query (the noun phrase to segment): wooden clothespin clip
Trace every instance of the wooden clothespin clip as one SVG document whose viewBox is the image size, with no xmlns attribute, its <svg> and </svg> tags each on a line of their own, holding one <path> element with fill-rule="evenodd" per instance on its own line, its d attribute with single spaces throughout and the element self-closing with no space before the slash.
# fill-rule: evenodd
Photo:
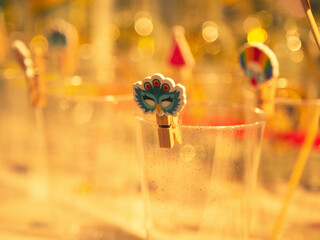
<svg viewBox="0 0 320 240">
<path fill-rule="evenodd" d="M 279 74 L 279 65 L 276 57 L 272 50 L 262 43 L 255 42 L 245 44 L 240 52 L 240 56 L 239 59 L 243 70 L 247 78 L 250 80 L 250 84 L 256 89 L 257 99 L 257 103 L 258 107 L 264 110 L 268 115 L 272 115 L 274 111 L 274 100 L 276 88 L 276 80 Z"/>
<path fill-rule="evenodd" d="M 183 85 L 188 86 L 191 84 L 192 76 L 192 70 L 195 65 L 195 61 L 193 55 L 191 51 L 188 43 L 185 37 L 185 29 L 181 26 L 174 26 L 172 29 L 172 43 L 171 50 L 169 54 L 168 63 L 173 69 L 176 77 L 176 81 L 183 84 Z"/>
<path fill-rule="evenodd" d="M 40 81 L 40 69 L 34 65 L 34 62 L 30 51 L 27 47 L 22 41 L 18 40 L 17 40 L 13 42 L 12 46 L 12 50 L 17 60 L 21 67 L 24 71 L 27 83 L 27 85 L 29 92 L 29 97 L 31 105 L 34 106 L 41 107 L 45 105 L 45 101 L 40 92 L 40 88 L 44 83 Z"/>
<path fill-rule="evenodd" d="M 174 144 L 180 144 L 182 143 L 178 121 L 178 114 L 186 103 L 185 87 L 181 84 L 177 84 L 170 78 L 166 78 L 161 74 L 158 73 L 146 78 L 142 81 L 136 82 L 133 86 L 134 98 L 138 106 L 142 109 L 144 113 L 156 113 L 157 119 L 159 143 L 161 148 L 173 148 Z"/>
<path fill-rule="evenodd" d="M 34 83 L 36 91 L 34 91 L 34 96 L 32 101 L 34 105 L 40 106 L 44 106 L 46 103 L 46 101 L 42 93 L 44 93 L 46 89 L 45 88 L 46 63 L 46 56 L 48 51 L 49 45 L 47 40 L 44 36 L 38 35 L 34 37 L 33 38 L 30 43 L 30 49 L 32 53 L 34 61 L 35 69 Z"/>
</svg>

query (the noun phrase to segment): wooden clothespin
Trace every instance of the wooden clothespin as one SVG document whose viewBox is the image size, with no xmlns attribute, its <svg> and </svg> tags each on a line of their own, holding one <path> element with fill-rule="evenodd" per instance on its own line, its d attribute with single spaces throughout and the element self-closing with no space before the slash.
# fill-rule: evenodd
<svg viewBox="0 0 320 240">
<path fill-rule="evenodd" d="M 191 84 L 192 76 L 192 70 L 195 65 L 195 61 L 193 55 L 191 51 L 188 43 L 185 37 L 185 29 L 181 26 L 174 26 L 172 29 L 172 43 L 171 50 L 169 54 L 168 63 L 173 69 L 176 77 L 176 81 L 183 84 L 183 85 L 188 86 Z"/>
<path fill-rule="evenodd" d="M 30 43 L 30 49 L 32 53 L 35 67 L 34 85 L 36 86 L 33 88 L 38 90 L 34 91 L 34 97 L 32 103 L 33 101 L 35 105 L 40 106 L 44 106 L 46 103 L 45 99 L 41 93 L 44 93 L 46 89 L 45 88 L 46 63 L 46 58 L 45 60 L 48 50 L 49 46 L 47 39 L 43 36 L 39 35 L 33 38 Z"/>
<path fill-rule="evenodd" d="M 262 43 L 255 42 L 245 44 L 242 48 L 239 59 L 243 70 L 246 76 L 250 81 L 251 86 L 255 87 L 257 98 L 257 103 L 258 107 L 264 110 L 268 115 L 272 115 L 274 111 L 274 100 L 276 88 L 276 81 L 278 77 L 279 73 L 279 65 L 276 57 L 272 50 Z"/>
<path fill-rule="evenodd" d="M 133 86 L 134 98 L 138 106 L 142 109 L 144 113 L 156 113 L 157 119 L 159 143 L 161 148 L 173 148 L 174 144 L 180 144 L 182 143 L 178 121 L 178 114 L 186 103 L 185 87 L 181 84 L 177 84 L 170 78 L 166 78 L 161 74 L 158 73 L 146 78 L 142 81 L 136 82 Z"/>
<path fill-rule="evenodd" d="M 31 105 L 34 106 L 41 107 L 45 105 L 45 101 L 40 91 L 40 87 L 44 84 L 40 79 L 40 71 L 39 67 L 35 66 L 34 63 L 30 50 L 27 47 L 22 41 L 18 40 L 17 40 L 13 42 L 12 46 L 12 50 L 17 60 L 21 67 L 24 71 L 27 83 L 27 85 L 29 92 L 29 97 Z"/>
</svg>

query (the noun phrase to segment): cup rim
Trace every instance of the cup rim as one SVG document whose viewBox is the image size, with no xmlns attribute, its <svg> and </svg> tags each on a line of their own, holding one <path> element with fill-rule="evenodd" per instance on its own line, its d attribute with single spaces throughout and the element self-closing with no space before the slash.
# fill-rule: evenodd
<svg viewBox="0 0 320 240">
<path fill-rule="evenodd" d="M 234 124 L 232 124 L 224 126 L 218 125 L 220 126 L 209 126 L 205 125 L 203 126 L 199 125 L 179 124 L 180 129 L 181 128 L 196 129 L 226 129 L 230 128 L 237 129 L 256 126 L 259 125 L 263 124 L 267 121 L 268 117 L 266 113 L 260 109 L 259 108 L 255 108 L 243 105 L 244 104 L 230 103 L 221 103 L 202 101 L 194 101 L 190 102 L 186 104 L 193 105 L 201 105 L 206 106 L 204 105 L 213 106 L 224 107 L 224 108 L 232 106 L 232 107 L 240 109 L 247 110 L 251 111 L 251 113 L 257 114 L 258 118 L 257 121 L 252 120 L 254 121 L 248 123 Z M 142 116 L 154 114 L 155 116 L 155 113 L 148 114 L 144 114 L 139 111 L 135 111 L 134 116 L 140 121 L 155 124 L 156 126 L 156 120 L 147 119 Z"/>
</svg>

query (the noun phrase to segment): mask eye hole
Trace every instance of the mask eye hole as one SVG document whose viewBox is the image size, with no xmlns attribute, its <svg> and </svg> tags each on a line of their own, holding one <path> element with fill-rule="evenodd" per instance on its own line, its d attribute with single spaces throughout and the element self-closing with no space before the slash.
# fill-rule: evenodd
<svg viewBox="0 0 320 240">
<path fill-rule="evenodd" d="M 167 97 L 169 98 L 166 98 L 161 101 L 161 105 L 164 107 L 168 107 L 173 101 L 173 98 L 171 97 Z"/>
<path fill-rule="evenodd" d="M 146 95 L 144 95 L 143 98 L 148 105 L 153 106 L 155 105 L 155 103 L 154 99 L 153 99 L 150 97 Z"/>
</svg>

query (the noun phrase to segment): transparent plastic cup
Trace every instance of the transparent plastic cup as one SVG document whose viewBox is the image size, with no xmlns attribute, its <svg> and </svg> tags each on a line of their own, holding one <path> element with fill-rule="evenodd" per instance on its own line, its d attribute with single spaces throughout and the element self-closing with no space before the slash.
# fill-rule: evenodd
<svg viewBox="0 0 320 240">
<path fill-rule="evenodd" d="M 0 130 L 1 134 L 0 147 L 0 180 L 6 188 L 15 191 L 23 192 L 27 191 L 28 182 L 32 169 L 33 161 L 37 157 L 36 145 L 38 140 L 33 133 L 36 125 L 34 110 L 29 102 L 28 92 L 23 75 L 17 69 L 11 68 L 2 70 L 0 89 L 1 93 L 0 101 L 1 107 L 0 115 L 1 119 Z"/>
<path fill-rule="evenodd" d="M 142 219 L 143 215 L 142 209 L 139 164 L 136 155 L 135 120 L 133 114 L 134 104 L 131 89 L 125 89 L 121 86 L 97 84 L 86 82 L 73 81 L 59 84 L 53 83 L 48 85 L 48 92 L 45 96 L 47 103 L 43 111 L 48 159 L 50 191 L 53 200 L 62 203 L 70 209 L 88 216 L 69 223 L 65 231 L 89 238 L 97 235 L 102 236 L 106 234 L 100 225 L 107 224 L 117 226 L 125 231 L 143 235 Z"/>
<path fill-rule="evenodd" d="M 20 69 L 15 65 L 7 65 L 1 70 L 0 101 L 1 106 L 0 115 L 0 132 L 1 136 L 0 141 L 0 231 L 21 232 L 39 232 L 43 233 L 44 226 L 43 221 L 47 212 L 47 205 L 44 200 L 46 192 L 42 176 L 42 169 L 40 169 L 45 157 L 40 149 L 42 139 L 39 133 L 37 125 L 37 110 L 31 106 L 25 79 Z"/>
<path fill-rule="evenodd" d="M 318 87 L 319 84 L 311 79 L 307 79 L 300 80 L 296 78 L 288 77 L 280 77 L 277 82 L 274 113 L 267 120 L 262 148 L 261 161 L 258 176 L 256 192 L 254 199 L 253 219 L 251 224 L 250 235 L 252 239 L 271 239 L 277 227 L 277 239 L 318 239 L 320 235 L 320 210 L 320 203 L 319 199 L 320 195 L 319 162 L 320 157 L 319 146 L 319 129 L 315 138 L 300 179 L 296 188 L 293 189 L 293 194 L 286 205 L 287 209 L 284 213 L 284 218 L 282 222 L 278 221 L 289 189 L 290 178 L 305 140 L 310 127 L 314 128 L 312 121 L 316 117 L 320 104 L 319 100 L 315 99 L 319 96 Z M 255 93 L 244 86 L 243 91 L 243 99 L 246 104 L 255 106 L 256 101 L 256 97 Z"/>
<path fill-rule="evenodd" d="M 259 161 L 261 143 L 266 116 L 260 110 L 231 104 L 220 105 L 200 103 L 187 103 L 186 108 L 179 114 L 182 145 L 175 145 L 172 149 L 159 147 L 155 117 L 151 115 L 137 115 L 138 125 L 139 153 L 143 163 L 143 175 L 142 184 L 145 201 L 147 240 L 188 239 L 247 239 L 252 195 L 253 188 L 255 184 Z"/>
<path fill-rule="evenodd" d="M 252 230 L 252 236 L 256 239 L 269 239 L 274 228 L 288 190 L 290 177 L 304 142 L 311 119 L 315 117 L 316 109 L 320 107 L 320 100 L 309 100 L 276 98 L 275 103 L 275 112 L 267 121 L 264 140 L 262 149 L 261 162 L 258 177 L 257 191 L 255 199 L 255 207 Z M 320 134 L 318 129 L 318 131 L 298 185 L 294 192 L 287 209 L 284 220 L 281 225 L 281 231 L 278 239 L 305 239 L 312 240 L 319 239 L 320 233 Z"/>
</svg>

